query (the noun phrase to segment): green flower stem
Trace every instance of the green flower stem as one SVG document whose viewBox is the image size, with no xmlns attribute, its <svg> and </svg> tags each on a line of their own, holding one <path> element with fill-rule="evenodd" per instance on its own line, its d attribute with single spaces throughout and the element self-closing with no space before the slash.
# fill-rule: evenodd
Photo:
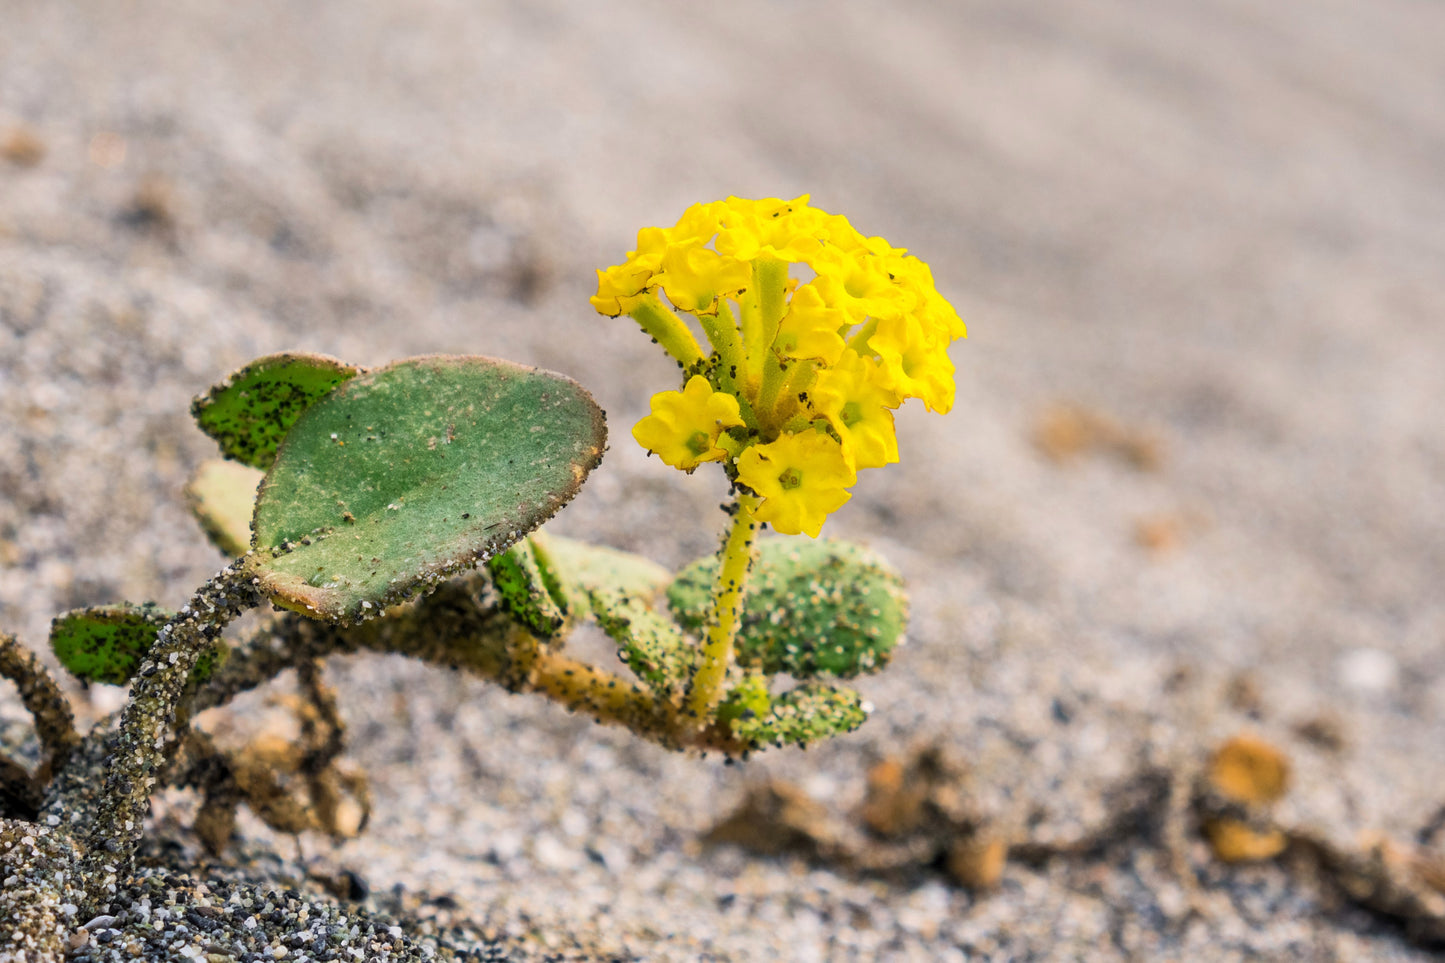
<svg viewBox="0 0 1445 963">
<path fill-rule="evenodd" d="M 786 307 L 788 263 L 775 258 L 763 257 L 753 261 L 753 282 L 747 294 L 756 298 L 756 316 L 753 323 L 744 325 L 744 344 L 747 360 L 748 383 L 762 387 L 767 359 L 772 356 L 772 346 Z"/>
<path fill-rule="evenodd" d="M 722 390 L 735 394 L 744 359 L 742 346 L 735 320 L 725 300 L 717 299 L 715 314 L 700 313 L 696 315 L 719 359 L 719 384 Z"/>
<path fill-rule="evenodd" d="M 755 284 L 753 284 L 739 294 L 738 302 L 742 349 L 738 379 L 740 386 L 739 396 L 755 395 L 760 383 L 760 373 L 756 374 L 752 371 L 753 346 L 761 340 L 761 313 L 759 296 Z"/>
<path fill-rule="evenodd" d="M 788 372 L 792 366 L 784 366 L 774 351 L 770 350 L 766 353 L 762 382 L 755 409 L 761 413 L 768 429 L 775 430 L 781 421 L 777 409 L 781 391 L 788 378 Z"/>
<path fill-rule="evenodd" d="M 869 319 L 855 332 L 848 338 L 847 347 L 861 354 L 867 354 L 866 343 L 877 330 L 879 324 L 877 317 Z"/>
<path fill-rule="evenodd" d="M 789 278 L 788 263 L 778 258 L 768 257 L 757 259 L 754 263 L 754 277 L 758 288 L 764 331 L 775 338 L 782 318 L 786 311 L 787 283 Z M 771 336 L 766 346 L 771 347 Z"/>
<path fill-rule="evenodd" d="M 761 500 L 752 494 L 739 494 L 732 524 L 721 551 L 721 562 L 713 593 L 713 604 L 702 658 L 687 696 L 687 709 L 697 725 L 707 725 L 722 695 L 722 687 L 731 659 L 746 590 L 747 577 L 753 559 L 755 543 L 760 524 L 753 515 Z"/>
<path fill-rule="evenodd" d="M 718 312 L 713 316 L 698 316 L 718 356 L 717 383 L 719 389 L 734 396 L 739 404 L 741 416 L 748 427 L 757 430 L 760 426 L 756 413 L 743 388 L 746 380 L 744 353 L 736 322 L 725 300 L 719 299 L 716 303 Z"/>
<path fill-rule="evenodd" d="M 192 669 L 200 655 L 212 648 L 225 625 L 262 601 L 243 568 L 244 557 L 206 583 L 180 612 L 163 627 L 137 675 L 117 729 L 107 742 L 109 759 L 103 801 L 90 832 L 83 866 L 90 910 L 105 905 L 111 891 L 126 876 L 142 833 L 142 825 L 159 771 L 163 768 L 176 717 Z"/>
<path fill-rule="evenodd" d="M 655 295 L 649 294 L 628 313 L 636 322 L 673 357 L 687 369 L 704 359 L 704 355 L 693 334 L 676 314 L 661 303 Z"/>
<path fill-rule="evenodd" d="M 775 417 L 785 433 L 796 430 L 789 425 L 800 414 L 809 415 L 805 396 L 817 379 L 818 364 L 811 360 L 800 360 L 795 362 L 787 369 L 788 375 L 776 407 Z"/>
</svg>

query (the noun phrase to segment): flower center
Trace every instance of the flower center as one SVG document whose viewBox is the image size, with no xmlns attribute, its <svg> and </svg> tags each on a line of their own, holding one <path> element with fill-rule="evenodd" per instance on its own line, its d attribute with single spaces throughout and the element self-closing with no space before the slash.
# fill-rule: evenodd
<svg viewBox="0 0 1445 963">
<path fill-rule="evenodd" d="M 708 432 L 698 430 L 691 434 L 685 443 L 685 447 L 695 456 L 701 456 L 712 449 L 712 439 Z"/>
<path fill-rule="evenodd" d="M 802 479 L 801 473 L 794 468 L 790 467 L 778 476 L 778 481 L 781 487 L 784 491 L 792 490 L 797 488 L 801 485 Z"/>
</svg>

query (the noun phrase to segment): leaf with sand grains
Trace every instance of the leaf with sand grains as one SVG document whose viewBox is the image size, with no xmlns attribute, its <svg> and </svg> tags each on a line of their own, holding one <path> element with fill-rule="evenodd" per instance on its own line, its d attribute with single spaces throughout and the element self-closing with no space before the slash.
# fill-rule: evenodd
<svg viewBox="0 0 1445 963">
<path fill-rule="evenodd" d="M 546 520 L 575 495 L 585 477 L 601 458 L 606 438 L 604 415 L 583 387 L 562 376 L 491 358 L 434 356 L 405 360 L 359 375 L 307 409 L 288 432 L 260 489 L 252 528 L 255 553 L 247 564 L 260 590 L 278 605 L 312 617 L 348 623 L 379 615 L 382 609 L 500 552 Z"/>
</svg>

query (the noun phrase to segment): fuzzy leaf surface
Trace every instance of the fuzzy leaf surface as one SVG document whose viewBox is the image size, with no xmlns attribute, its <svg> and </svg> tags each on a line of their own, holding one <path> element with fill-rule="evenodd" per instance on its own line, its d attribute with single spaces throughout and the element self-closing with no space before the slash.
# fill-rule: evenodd
<svg viewBox="0 0 1445 963">
<path fill-rule="evenodd" d="M 491 558 L 486 564 L 502 608 L 527 630 L 542 639 L 551 639 L 563 628 L 569 613 L 561 607 L 548 590 L 545 577 L 538 563 L 532 539 L 524 539 L 504 552 Z"/>
<path fill-rule="evenodd" d="M 618 594 L 651 602 L 672 580 L 672 573 L 663 566 L 642 556 L 608 547 L 540 532 L 530 538 L 538 562 L 553 594 L 562 596 L 557 600 L 573 612 L 586 611 L 594 592 Z"/>
<path fill-rule="evenodd" d="M 54 651 L 61 664 L 74 676 L 88 682 L 123 685 L 133 677 L 156 640 L 161 629 L 174 614 L 153 603 L 138 605 L 119 603 L 71 611 L 58 617 L 52 623 L 50 639 Z M 192 682 L 205 682 L 223 654 L 214 647 L 201 657 L 191 674 Z"/>
<path fill-rule="evenodd" d="M 794 744 L 803 746 L 855 730 L 867 719 L 867 712 L 858 693 L 846 687 L 834 687 L 815 682 L 802 684 L 772 699 L 770 707 L 765 713 L 743 712 L 730 721 L 735 735 L 753 749 Z"/>
<path fill-rule="evenodd" d="M 566 377 L 508 362 L 479 357 L 431 356 L 398 362 L 355 377 L 306 410 L 289 431 L 261 488 L 252 525 L 254 554 L 250 567 L 261 590 L 280 606 L 317 618 L 347 623 L 378 615 L 382 609 L 500 552 L 549 518 L 574 495 L 604 452 L 605 416 L 585 390 Z"/>
<path fill-rule="evenodd" d="M 616 591 L 594 590 L 591 594 L 591 608 L 601 628 L 620 646 L 619 655 L 634 673 L 656 695 L 669 697 L 679 692 L 694 670 L 699 650 L 670 619 L 656 612 L 642 599 Z"/>
<path fill-rule="evenodd" d="M 799 678 L 826 677 L 846 678 L 875 671 L 885 665 L 907 626 L 907 599 L 900 576 L 876 554 L 856 544 L 838 540 L 799 538 L 770 538 L 759 542 L 759 556 L 748 581 L 735 658 L 742 667 L 769 673 L 787 672 Z M 708 556 L 684 567 L 668 590 L 669 603 L 679 624 L 693 633 L 701 632 L 709 613 L 717 565 L 716 556 Z"/>
<path fill-rule="evenodd" d="M 361 369 L 327 356 L 302 353 L 284 353 L 257 358 L 192 403 L 192 414 L 201 429 L 216 440 L 226 457 L 261 470 L 271 468 L 279 443 L 304 411 L 335 388 L 360 373 Z"/>
</svg>

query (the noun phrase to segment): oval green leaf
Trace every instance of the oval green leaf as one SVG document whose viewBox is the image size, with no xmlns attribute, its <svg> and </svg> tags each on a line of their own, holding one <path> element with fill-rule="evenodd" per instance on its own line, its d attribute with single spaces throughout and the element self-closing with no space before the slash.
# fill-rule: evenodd
<svg viewBox="0 0 1445 963">
<path fill-rule="evenodd" d="M 534 543 L 534 553 L 544 577 L 561 597 L 557 600 L 571 610 L 585 610 L 593 593 L 620 594 L 651 602 L 670 583 L 672 572 L 646 557 L 612 548 L 545 533 L 538 533 L 529 540 Z"/>
<path fill-rule="evenodd" d="M 84 681 L 120 685 L 129 681 L 154 643 L 160 630 L 174 614 L 152 603 L 137 605 L 121 603 L 76 610 L 53 619 L 50 638 L 52 647 L 60 663 L 74 676 Z"/>
<path fill-rule="evenodd" d="M 555 637 L 565 625 L 569 612 L 564 610 L 547 588 L 545 576 L 538 563 L 532 539 L 524 539 L 507 550 L 489 559 L 486 564 L 501 607 L 516 621 L 539 639 L 547 640 Z"/>
<path fill-rule="evenodd" d="M 734 735 L 754 751 L 770 745 L 779 746 L 793 744 L 804 746 L 857 729 L 867 718 L 868 710 L 857 692 L 847 687 L 835 687 L 808 681 L 773 699 L 766 712 L 758 713 L 744 711 L 729 721 Z"/>
<path fill-rule="evenodd" d="M 277 604 L 312 617 L 347 623 L 378 615 L 382 609 L 496 554 L 548 519 L 573 496 L 603 453 L 606 435 L 604 415 L 583 387 L 562 376 L 504 361 L 479 357 L 433 356 L 406 360 L 357 376 L 308 408 L 289 431 L 261 488 L 252 525 L 254 555 L 249 565 L 259 588 Z"/>
<path fill-rule="evenodd" d="M 875 553 L 847 541 L 803 538 L 769 538 L 759 543 L 759 556 L 749 580 L 735 654 L 739 665 L 767 673 L 787 672 L 799 678 L 852 676 L 875 671 L 885 665 L 907 625 L 907 599 L 900 576 Z M 667 591 L 674 617 L 687 630 L 700 633 L 710 613 L 711 593 L 717 570 L 717 558 L 710 555 L 685 567 Z"/>
<path fill-rule="evenodd" d="M 201 429 L 217 441 L 225 457 L 265 471 L 272 465 L 279 443 L 303 412 L 311 405 L 362 370 L 327 356 L 303 353 L 284 353 L 263 357 L 234 372 L 226 381 L 192 402 L 192 414 Z"/>
</svg>

